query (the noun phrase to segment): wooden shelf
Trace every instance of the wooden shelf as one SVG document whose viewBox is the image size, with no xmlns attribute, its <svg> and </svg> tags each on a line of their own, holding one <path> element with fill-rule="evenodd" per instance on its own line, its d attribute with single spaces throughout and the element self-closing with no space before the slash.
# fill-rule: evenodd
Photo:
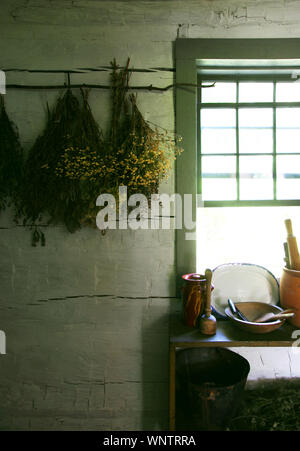
<svg viewBox="0 0 300 451">
<path fill-rule="evenodd" d="M 170 322 L 169 347 L 170 367 L 170 430 L 174 431 L 176 427 L 176 415 L 175 408 L 176 402 L 175 398 L 176 388 L 176 381 L 175 377 L 176 367 L 176 348 L 199 347 L 290 347 L 295 340 L 291 335 L 296 328 L 286 323 L 278 329 L 273 332 L 265 334 L 252 334 L 239 329 L 229 320 L 217 320 L 217 331 L 215 335 L 211 336 L 204 335 L 200 333 L 199 329 L 187 327 L 183 324 L 180 312 L 176 311 L 171 315 Z"/>
<path fill-rule="evenodd" d="M 207 347 L 211 346 L 236 347 L 244 346 L 249 347 L 265 347 L 269 346 L 280 347 L 291 346 L 295 339 L 296 338 L 292 338 L 292 332 L 297 328 L 290 326 L 292 325 L 285 324 L 275 331 L 265 334 L 252 334 L 239 329 L 229 320 L 217 320 L 217 331 L 215 335 L 211 336 L 204 335 L 200 333 L 199 329 L 187 327 L 183 324 L 179 313 L 171 315 L 170 328 L 170 344 L 180 347 Z"/>
</svg>

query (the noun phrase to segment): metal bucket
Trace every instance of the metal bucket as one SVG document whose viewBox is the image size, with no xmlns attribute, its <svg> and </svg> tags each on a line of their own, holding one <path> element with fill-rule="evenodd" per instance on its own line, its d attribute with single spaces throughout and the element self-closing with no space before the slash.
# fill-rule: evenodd
<svg viewBox="0 0 300 451">
<path fill-rule="evenodd" d="M 221 430 L 225 428 L 230 420 L 236 413 L 240 404 L 250 368 L 249 362 L 245 358 L 234 352 L 224 348 L 190 348 L 177 351 L 176 360 L 176 413 L 177 421 L 176 428 L 179 430 Z"/>
</svg>

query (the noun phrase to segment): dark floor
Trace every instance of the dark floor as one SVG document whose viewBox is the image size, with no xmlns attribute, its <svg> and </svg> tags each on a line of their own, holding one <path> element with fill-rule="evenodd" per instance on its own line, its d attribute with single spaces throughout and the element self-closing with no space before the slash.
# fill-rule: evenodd
<svg viewBox="0 0 300 451">
<path fill-rule="evenodd" d="M 231 417 L 231 411 L 224 410 L 221 414 L 215 409 L 223 409 L 222 402 L 216 403 L 215 399 L 204 401 L 205 406 L 203 407 L 200 402 L 198 412 L 190 412 L 188 406 L 188 400 L 178 396 L 177 411 L 177 430 L 216 430 L 239 431 L 300 431 L 300 380 L 291 380 L 284 379 L 276 381 L 258 384 L 257 388 L 247 389 L 242 393 L 241 399 L 237 400 L 238 406 L 233 417 Z M 210 419 L 207 424 L 207 413 Z M 213 421 L 216 417 L 218 421 Z"/>
</svg>

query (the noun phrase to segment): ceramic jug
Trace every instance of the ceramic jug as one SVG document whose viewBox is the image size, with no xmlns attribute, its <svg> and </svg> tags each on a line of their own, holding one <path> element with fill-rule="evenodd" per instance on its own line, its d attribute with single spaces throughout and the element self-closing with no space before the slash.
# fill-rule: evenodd
<svg viewBox="0 0 300 451">
<path fill-rule="evenodd" d="M 200 274 L 193 273 L 182 275 L 182 278 L 185 282 L 181 290 L 182 292 L 182 312 L 183 320 L 184 324 L 190 327 L 198 327 L 198 321 L 201 316 L 204 312 L 205 306 L 206 284 L 206 280 L 205 276 Z M 213 286 L 210 288 L 213 289 Z"/>
<path fill-rule="evenodd" d="M 285 309 L 295 309 L 295 316 L 287 320 L 293 325 L 300 327 L 300 271 L 283 268 L 283 272 L 282 276 L 280 280 L 280 302 L 281 306 Z"/>
</svg>

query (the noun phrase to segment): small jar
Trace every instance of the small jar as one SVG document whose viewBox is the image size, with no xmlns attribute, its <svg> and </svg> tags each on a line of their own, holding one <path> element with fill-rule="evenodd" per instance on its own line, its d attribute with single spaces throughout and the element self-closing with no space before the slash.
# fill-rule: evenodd
<svg viewBox="0 0 300 451">
<path fill-rule="evenodd" d="M 198 327 L 198 321 L 201 316 L 204 312 L 205 307 L 206 291 L 206 279 L 204 275 L 194 273 L 182 275 L 182 278 L 185 282 L 181 290 L 182 292 L 182 312 L 183 320 L 184 324 L 190 327 Z"/>
</svg>

